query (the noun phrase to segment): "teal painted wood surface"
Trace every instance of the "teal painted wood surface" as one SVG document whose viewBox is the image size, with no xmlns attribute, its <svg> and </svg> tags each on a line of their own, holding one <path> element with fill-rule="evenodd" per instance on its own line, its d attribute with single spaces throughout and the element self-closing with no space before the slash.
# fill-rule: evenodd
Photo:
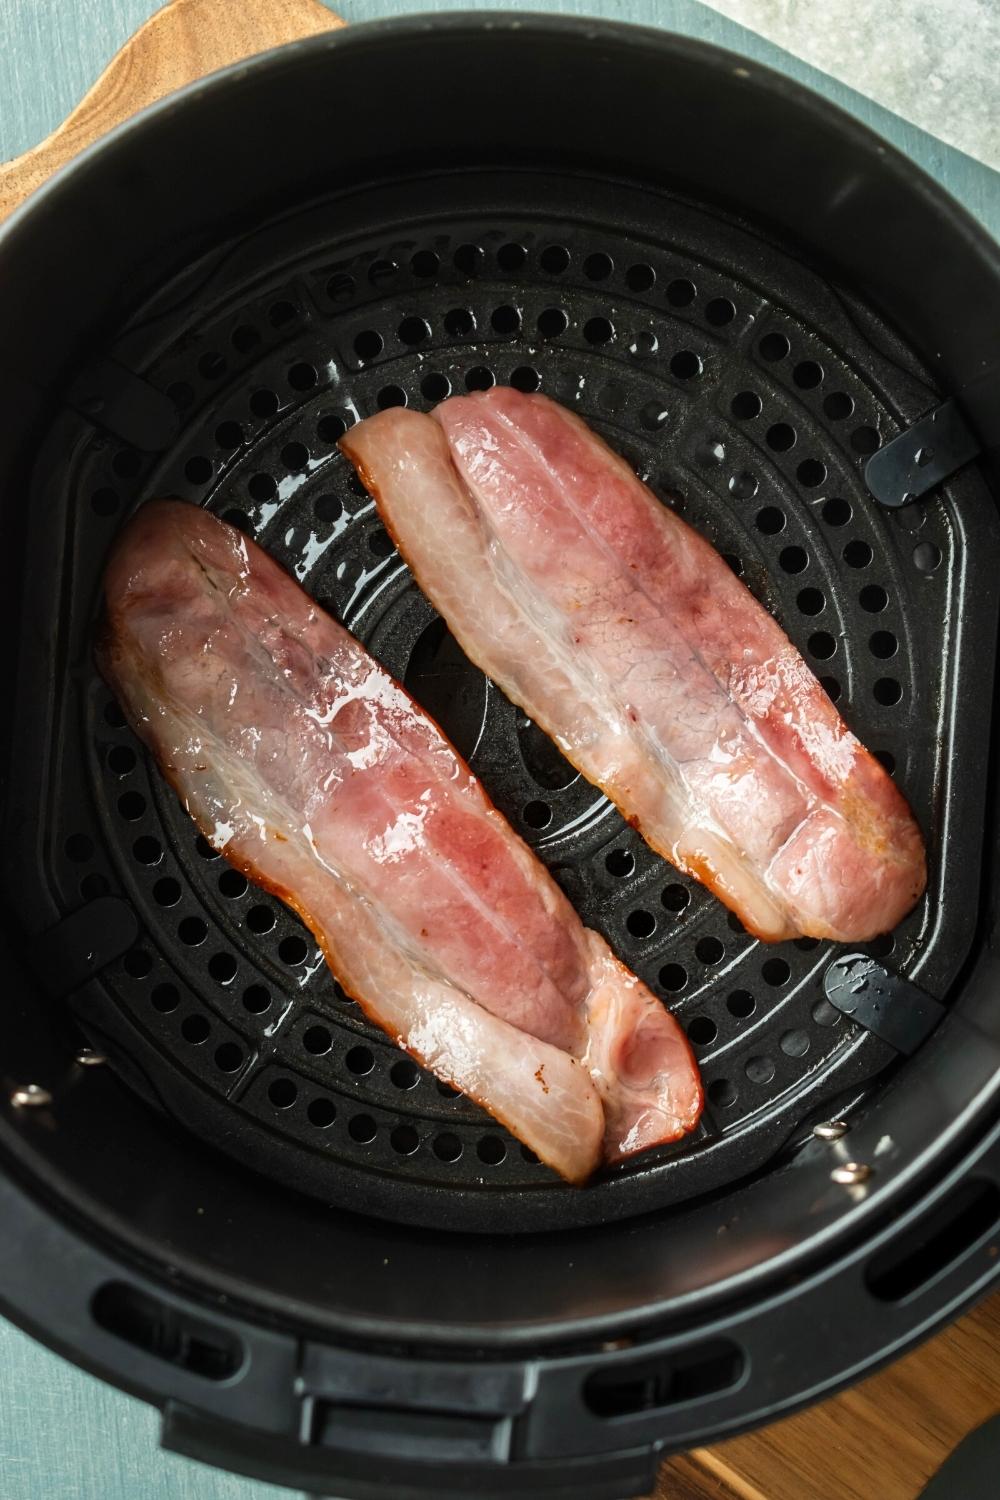
<svg viewBox="0 0 1000 1500">
<path fill-rule="evenodd" d="M 104 1385 L 55 1356 L 11 1326 L 0 1322 L 0 1500 L 251 1500 L 277 1500 L 288 1492 L 244 1481 L 158 1451 L 156 1411 Z M 413 5 L 392 0 L 341 0 L 334 8 L 352 23 L 420 10 L 439 12 L 461 9 L 543 10 L 629 20 L 707 39 L 789 74 L 844 107 L 897 146 L 940 181 L 1000 238 L 1000 175 L 693 0 L 550 0 L 545 4 L 495 4 L 485 0 L 429 0 Z M 50 132 L 77 102 L 119 46 L 157 8 L 152 0 L 0 0 L 0 161 L 21 152 Z"/>
</svg>

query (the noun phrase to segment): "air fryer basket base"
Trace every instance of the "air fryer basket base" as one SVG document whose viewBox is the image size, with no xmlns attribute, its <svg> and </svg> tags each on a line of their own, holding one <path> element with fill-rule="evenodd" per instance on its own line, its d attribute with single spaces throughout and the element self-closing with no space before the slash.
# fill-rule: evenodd
<svg viewBox="0 0 1000 1500">
<path fill-rule="evenodd" d="M 918 361 L 876 317 L 749 229 L 680 199 L 596 179 L 473 172 L 399 182 L 317 204 L 205 256 L 143 308 L 78 382 L 55 449 L 60 463 L 37 472 L 30 562 L 62 602 L 57 635 L 39 646 L 17 707 L 21 732 L 58 747 L 21 811 L 36 859 L 19 873 L 18 906 L 29 931 L 112 891 L 137 911 L 140 938 L 69 1001 L 82 1026 L 130 1083 L 202 1138 L 252 1167 L 328 1202 L 419 1225 L 504 1232 L 595 1224 L 677 1203 L 745 1178 L 892 1064 L 892 1049 L 847 1021 L 822 996 L 831 947 L 808 939 L 769 948 L 753 941 L 716 901 L 661 860 L 467 661 L 417 590 L 335 442 L 349 424 L 391 403 L 426 409 L 447 394 L 503 381 L 546 392 L 581 413 L 657 491 L 718 547 L 782 623 L 863 741 L 894 771 L 928 837 L 932 883 L 918 910 L 870 951 L 942 995 L 967 956 L 977 889 L 982 787 L 969 786 L 944 820 L 950 764 L 982 738 L 985 702 L 954 710 L 972 636 L 982 672 L 993 607 L 983 577 L 997 532 L 993 501 L 971 470 L 929 499 L 890 515 L 870 500 L 860 473 L 866 455 L 938 399 Z M 101 568 L 114 534 L 137 503 L 163 493 L 205 504 L 252 534 L 414 691 L 468 758 L 495 802 L 546 861 L 584 918 L 676 1010 L 699 1054 L 709 1105 L 694 1140 L 641 1158 L 581 1191 L 566 1188 L 480 1111 L 403 1058 L 340 991 L 298 920 L 211 853 L 132 736 L 91 661 Z"/>
</svg>

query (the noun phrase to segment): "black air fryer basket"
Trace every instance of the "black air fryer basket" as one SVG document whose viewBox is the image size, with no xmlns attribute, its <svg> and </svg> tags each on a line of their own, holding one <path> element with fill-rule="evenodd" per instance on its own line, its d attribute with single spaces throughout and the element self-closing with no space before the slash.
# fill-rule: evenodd
<svg viewBox="0 0 1000 1500">
<path fill-rule="evenodd" d="M 90 1369 L 162 1406 L 167 1445 L 262 1478 L 350 1497 L 625 1496 L 651 1488 L 658 1455 L 766 1420 L 862 1374 L 953 1316 L 998 1275 L 1000 1003 L 996 993 L 996 767 L 991 744 L 1000 536 L 994 488 L 1000 265 L 997 249 L 934 184 L 855 123 L 787 81 L 701 44 L 600 22 L 459 17 L 378 24 L 296 45 L 225 72 L 147 112 L 38 193 L 0 235 L 0 497 L 13 650 L 5 760 L 4 1042 L 0 1110 L 0 1294 L 7 1315 Z M 201 841 L 95 673 L 91 651 L 103 560 L 130 511 L 156 494 L 201 502 L 253 535 L 372 650 L 441 723 L 584 917 L 677 1013 L 698 1053 L 709 1102 L 695 1139 L 642 1157 L 581 1191 L 566 1187 L 490 1119 L 394 1049 L 339 989 L 302 925 Z M 466 660 L 412 582 L 335 442 L 361 416 L 499 382 L 546 392 L 582 414 L 664 499 L 709 538 L 784 626 L 854 729 L 891 771 L 913 805 L 929 844 L 929 892 L 894 934 L 868 946 L 869 969 L 814 939 L 763 947 L 705 891 L 653 856 L 617 813 Z"/>
</svg>

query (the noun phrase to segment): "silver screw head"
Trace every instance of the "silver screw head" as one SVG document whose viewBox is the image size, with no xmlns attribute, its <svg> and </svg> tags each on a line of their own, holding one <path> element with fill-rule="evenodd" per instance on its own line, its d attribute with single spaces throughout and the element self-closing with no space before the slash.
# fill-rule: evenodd
<svg viewBox="0 0 1000 1500">
<path fill-rule="evenodd" d="M 813 1135 L 818 1139 L 829 1142 L 840 1140 L 849 1130 L 849 1125 L 843 1120 L 837 1119 L 816 1124 L 813 1128 Z"/>
<path fill-rule="evenodd" d="M 873 1174 L 873 1169 L 868 1163 L 848 1161 L 840 1164 L 831 1171 L 831 1179 L 837 1184 L 849 1186 L 859 1185 L 867 1181 Z"/>
<path fill-rule="evenodd" d="M 16 1108 L 43 1108 L 52 1104 L 52 1095 L 48 1090 L 38 1085 L 32 1083 L 15 1088 L 10 1095 L 10 1102 Z"/>
</svg>

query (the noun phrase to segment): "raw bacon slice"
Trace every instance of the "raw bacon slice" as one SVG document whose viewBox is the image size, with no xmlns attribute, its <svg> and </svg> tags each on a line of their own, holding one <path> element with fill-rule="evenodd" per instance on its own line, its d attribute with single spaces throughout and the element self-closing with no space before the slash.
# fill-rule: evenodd
<svg viewBox="0 0 1000 1500">
<path fill-rule="evenodd" d="M 502 387 L 443 402 L 430 416 L 392 408 L 357 425 L 341 441 L 420 584 L 468 655 L 547 732 L 582 773 L 607 792 L 654 849 L 713 889 L 759 937 L 773 941 L 800 934 L 857 942 L 891 929 L 920 897 L 926 878 L 923 842 L 907 804 L 886 773 L 847 728 L 787 637 L 709 544 L 660 502 L 582 421 L 547 398 Z"/>
<path fill-rule="evenodd" d="M 433 723 L 347 632 L 320 610 L 260 548 L 205 511 L 176 500 L 144 505 L 122 535 L 105 573 L 106 623 L 98 651 L 101 670 L 202 832 L 230 861 L 291 905 L 312 929 L 336 975 L 374 1021 L 448 1083 L 474 1097 L 569 1181 L 582 1182 L 598 1163 L 680 1136 L 697 1121 L 702 1097 L 697 1072 L 681 1030 L 651 993 L 614 958 L 603 939 L 585 928 L 549 875 L 488 801 L 477 781 Z"/>
</svg>

